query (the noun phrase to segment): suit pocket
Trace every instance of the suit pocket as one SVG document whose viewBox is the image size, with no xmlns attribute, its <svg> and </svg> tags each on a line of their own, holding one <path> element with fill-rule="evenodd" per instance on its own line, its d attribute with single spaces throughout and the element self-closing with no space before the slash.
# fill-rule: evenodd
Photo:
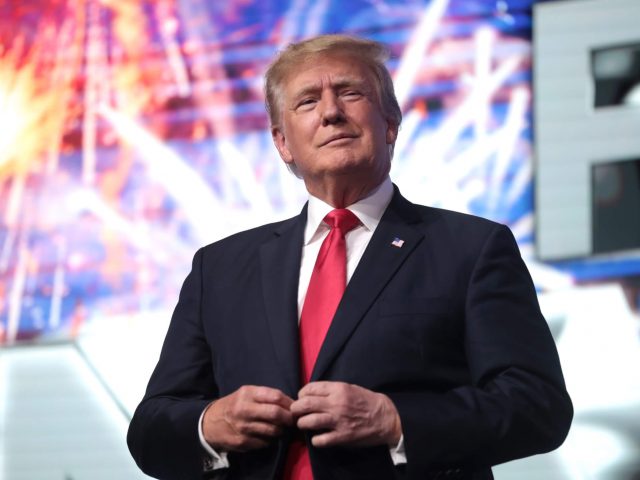
<svg viewBox="0 0 640 480">
<path fill-rule="evenodd" d="M 381 299 L 379 306 L 379 318 L 381 323 L 390 335 L 399 335 L 417 345 L 424 361 L 431 362 L 440 357 L 447 357 L 460 351 L 463 344 L 463 316 L 457 313 L 453 299 L 447 296 L 439 296 L 437 297 L 392 297 Z"/>
</svg>

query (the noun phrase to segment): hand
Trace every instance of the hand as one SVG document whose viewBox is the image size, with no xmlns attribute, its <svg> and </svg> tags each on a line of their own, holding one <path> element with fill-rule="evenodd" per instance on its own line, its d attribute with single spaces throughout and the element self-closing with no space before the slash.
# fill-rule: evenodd
<svg viewBox="0 0 640 480">
<path fill-rule="evenodd" d="M 279 390 L 268 387 L 256 386 L 243 386 L 233 393 L 219 399 L 214 402 L 206 409 L 203 420 L 203 432 L 205 439 L 214 449 L 222 451 L 244 451 L 266 447 L 272 439 L 280 435 L 284 427 L 293 425 L 293 417 L 289 409 L 293 400 Z"/>
<path fill-rule="evenodd" d="M 394 404 L 387 396 L 358 386 L 339 382 L 314 382 L 306 385 L 299 391 L 299 399 L 291 404 L 291 411 L 297 420 L 297 427 L 302 430 L 319 431 L 312 438 L 312 444 L 317 447 L 325 447 L 342 445 L 359 446 L 387 445 L 392 448 L 399 442 L 402 432 L 400 417 Z"/>
</svg>

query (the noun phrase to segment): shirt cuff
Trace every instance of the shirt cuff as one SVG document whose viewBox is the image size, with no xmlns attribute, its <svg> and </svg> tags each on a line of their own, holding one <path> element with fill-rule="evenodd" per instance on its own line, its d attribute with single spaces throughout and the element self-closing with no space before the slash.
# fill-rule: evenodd
<svg viewBox="0 0 640 480">
<path fill-rule="evenodd" d="M 404 438 L 402 434 L 396 447 L 390 449 L 390 453 L 393 464 L 396 465 L 406 464 L 407 462 L 404 443 Z"/>
<path fill-rule="evenodd" d="M 230 465 L 227 458 L 227 452 L 218 452 L 209 445 L 205 439 L 202 426 L 205 411 L 213 402 L 204 409 L 200 416 L 198 423 L 198 434 L 201 445 L 208 455 L 203 460 L 203 465 L 204 471 L 210 471 L 229 467 Z"/>
</svg>

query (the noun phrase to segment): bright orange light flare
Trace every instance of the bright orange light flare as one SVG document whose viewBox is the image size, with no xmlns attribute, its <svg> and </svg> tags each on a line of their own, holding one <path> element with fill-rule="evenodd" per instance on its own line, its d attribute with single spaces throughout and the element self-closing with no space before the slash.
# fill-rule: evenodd
<svg viewBox="0 0 640 480">
<path fill-rule="evenodd" d="M 16 54 L 9 50 L 0 59 L 0 181 L 11 174 L 24 174 L 34 169 L 45 153 L 49 151 L 52 145 L 56 145 L 61 134 L 65 117 L 64 98 L 57 89 L 52 86 L 49 77 L 39 74 L 37 64 L 32 55 L 25 61 L 19 62 Z"/>
</svg>

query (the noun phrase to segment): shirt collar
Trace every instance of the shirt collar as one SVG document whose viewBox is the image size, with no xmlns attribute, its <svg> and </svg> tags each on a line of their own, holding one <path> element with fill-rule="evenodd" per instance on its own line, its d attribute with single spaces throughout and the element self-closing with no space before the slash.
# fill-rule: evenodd
<svg viewBox="0 0 640 480">
<path fill-rule="evenodd" d="M 374 231 L 377 226 L 393 195 L 393 185 L 388 175 L 384 181 L 367 196 L 346 208 L 353 212 L 367 230 Z M 335 208 L 318 198 L 310 195 L 307 210 L 307 221 L 304 234 L 304 245 L 308 244 L 318 235 L 328 227 L 323 221 L 324 217 Z"/>
</svg>

